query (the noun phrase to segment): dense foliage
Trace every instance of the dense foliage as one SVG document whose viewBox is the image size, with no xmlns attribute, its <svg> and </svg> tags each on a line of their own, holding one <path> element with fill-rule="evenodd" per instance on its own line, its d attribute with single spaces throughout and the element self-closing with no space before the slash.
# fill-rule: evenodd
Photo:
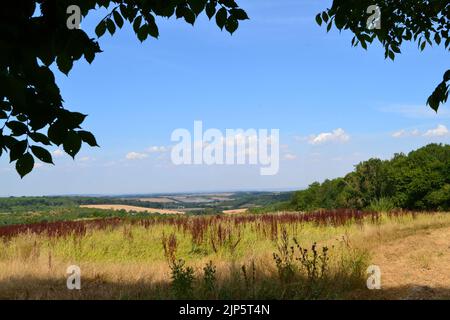
<svg viewBox="0 0 450 320">
<path fill-rule="evenodd" d="M 295 193 L 290 204 L 290 209 L 301 210 L 310 210 L 320 208 L 368 208 L 376 210 L 389 210 L 393 208 L 400 208 L 418 210 L 450 210 L 450 145 L 430 144 L 406 155 L 402 153 L 396 154 L 389 160 L 382 160 L 374 158 L 356 165 L 355 170 L 344 177 L 330 180 L 326 180 L 322 183 L 315 182 L 306 189 Z"/>
</svg>

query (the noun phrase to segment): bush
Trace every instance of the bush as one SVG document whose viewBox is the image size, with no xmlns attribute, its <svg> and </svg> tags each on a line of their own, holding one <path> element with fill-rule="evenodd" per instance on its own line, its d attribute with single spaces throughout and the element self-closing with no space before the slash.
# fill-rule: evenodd
<svg viewBox="0 0 450 320">
<path fill-rule="evenodd" d="M 395 208 L 394 202 L 389 198 L 381 197 L 383 198 L 376 199 L 371 201 L 369 206 L 368 209 L 372 211 L 381 212 L 388 212 L 394 210 Z"/>
<path fill-rule="evenodd" d="M 203 289 L 206 297 L 211 297 L 216 289 L 216 268 L 213 264 L 211 260 L 203 269 Z"/>
<path fill-rule="evenodd" d="M 172 292 L 176 299 L 193 299 L 193 283 L 195 279 L 194 275 L 194 271 L 192 267 L 185 267 L 185 261 L 181 259 L 177 260 L 170 264 L 171 274 L 171 281 L 172 279 L 171 286 Z"/>
</svg>

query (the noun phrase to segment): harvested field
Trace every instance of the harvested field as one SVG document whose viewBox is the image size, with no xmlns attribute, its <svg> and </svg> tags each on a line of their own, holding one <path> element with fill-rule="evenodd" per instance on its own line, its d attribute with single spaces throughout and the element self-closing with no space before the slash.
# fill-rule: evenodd
<svg viewBox="0 0 450 320">
<path fill-rule="evenodd" d="M 223 213 L 226 214 L 231 214 L 229 215 L 237 214 L 241 214 L 246 212 L 249 210 L 246 208 L 242 208 L 244 209 L 238 209 L 228 210 L 224 210 Z"/>
<path fill-rule="evenodd" d="M 130 211 L 141 212 L 155 213 L 166 214 L 184 214 L 184 212 L 180 211 L 167 209 L 151 208 L 142 207 L 125 205 L 82 205 L 79 207 L 86 208 L 98 209 L 111 210 L 124 210 L 130 212 Z"/>
</svg>

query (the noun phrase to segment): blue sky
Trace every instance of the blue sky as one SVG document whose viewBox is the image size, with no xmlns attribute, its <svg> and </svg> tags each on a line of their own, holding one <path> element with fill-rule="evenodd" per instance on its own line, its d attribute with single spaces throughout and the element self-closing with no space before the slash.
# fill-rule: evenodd
<svg viewBox="0 0 450 320">
<path fill-rule="evenodd" d="M 420 53 L 414 45 L 404 45 L 395 62 L 384 60 L 384 52 L 379 45 L 371 45 L 368 51 L 351 47 L 351 33 L 333 30 L 329 33 L 315 23 L 314 18 L 330 1 L 239 1 L 252 20 L 244 22 L 233 36 L 221 31 L 203 15 L 193 27 L 180 20 L 159 20 L 160 38 L 140 43 L 128 25 L 113 36 L 106 35 L 99 40 L 103 50 L 90 65 L 83 61 L 77 62 L 68 77 L 56 71 L 57 79 L 67 108 L 89 114 L 83 127 L 95 133 L 101 148 L 83 147 L 75 161 L 52 147 L 56 166 L 40 165 L 22 181 L 4 156 L 0 161 L 0 195 L 87 194 L 113 194 L 196 191 L 292 189 L 303 188 L 313 181 L 336 177 L 351 171 L 355 164 L 371 157 L 389 158 L 396 152 L 407 152 L 431 142 L 450 143 L 450 107 L 443 105 L 437 115 L 425 106 L 425 101 L 449 66 L 448 54 L 443 47 L 429 48 Z M 194 120 L 202 120 L 206 128 L 255 128 L 280 129 L 282 149 L 279 175 L 266 177 L 259 175 L 259 166 L 173 166 L 170 160 L 170 135 L 175 128 L 192 129 Z M 95 25 L 107 12 L 100 11 L 82 22 L 82 28 L 93 37 Z M 132 152 L 143 156 L 127 157 Z"/>
</svg>

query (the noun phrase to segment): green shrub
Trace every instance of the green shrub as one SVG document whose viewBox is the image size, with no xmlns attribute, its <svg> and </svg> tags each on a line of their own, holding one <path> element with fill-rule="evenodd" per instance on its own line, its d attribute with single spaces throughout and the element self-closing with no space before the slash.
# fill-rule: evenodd
<svg viewBox="0 0 450 320">
<path fill-rule="evenodd" d="M 171 273 L 171 287 L 173 295 L 177 299 L 193 299 L 193 283 L 195 279 L 194 275 L 194 271 L 192 267 L 185 267 L 185 261 L 181 259 L 175 261 L 170 265 Z"/>
<path fill-rule="evenodd" d="M 391 211 L 395 209 L 395 205 L 392 199 L 384 197 L 377 199 L 371 201 L 369 206 L 368 209 L 373 211 L 380 212 L 387 212 Z"/>
</svg>

